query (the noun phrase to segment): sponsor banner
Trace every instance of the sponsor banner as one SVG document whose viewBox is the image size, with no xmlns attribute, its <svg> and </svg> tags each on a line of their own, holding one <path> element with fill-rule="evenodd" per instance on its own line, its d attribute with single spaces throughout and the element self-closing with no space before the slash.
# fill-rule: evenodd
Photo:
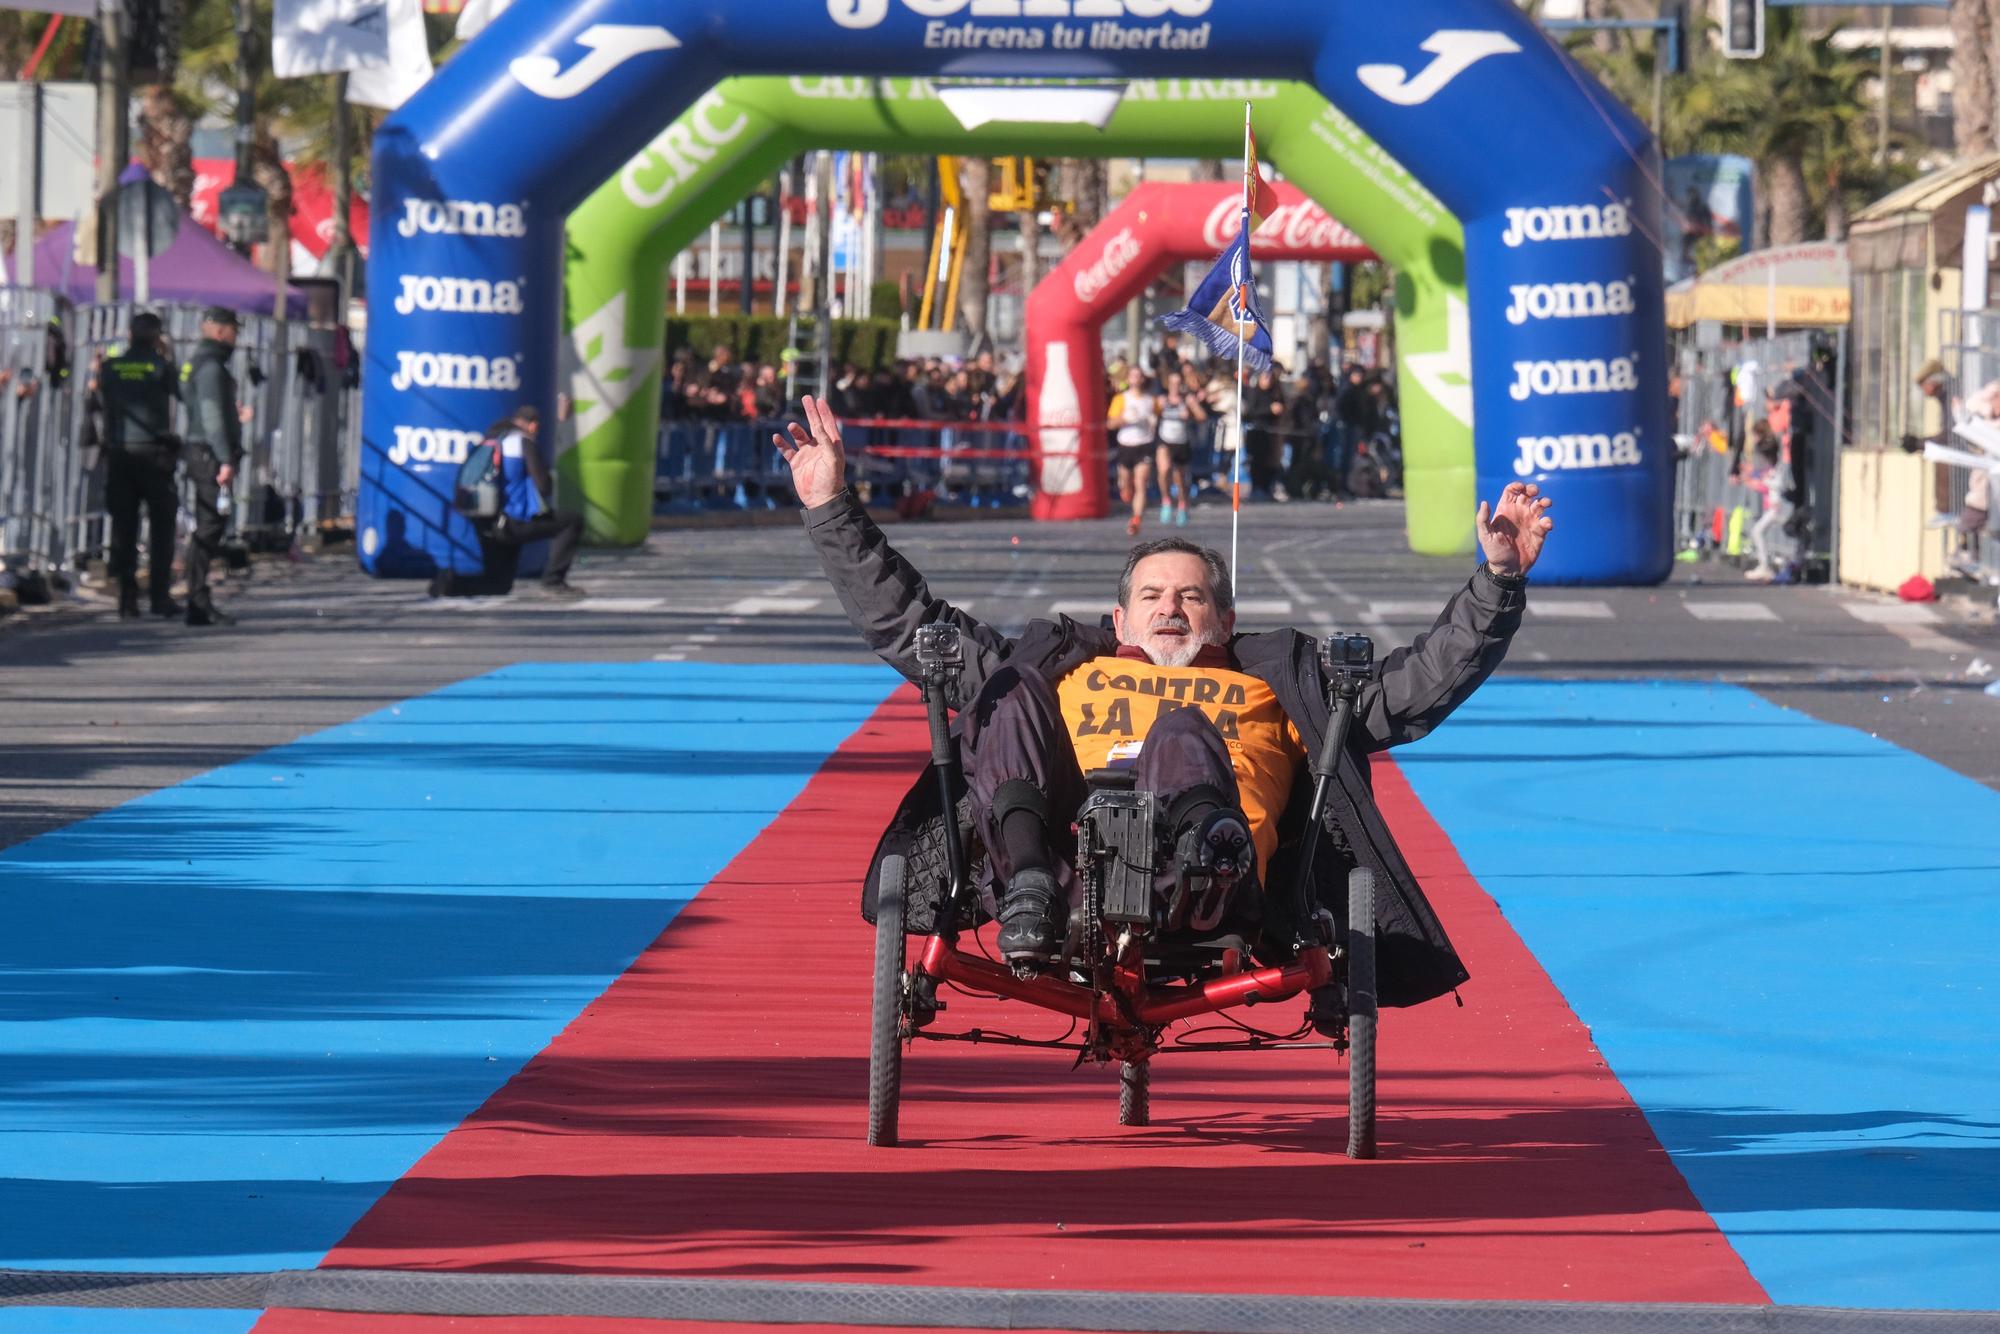
<svg viewBox="0 0 2000 1334">
<path fill-rule="evenodd" d="M 293 185 L 293 212 L 290 225 L 293 241 L 307 250 L 316 260 L 324 256 L 331 243 L 333 232 L 333 197 L 331 180 L 323 163 L 284 163 Z M 191 216 L 210 232 L 220 235 L 218 204 L 220 193 L 235 181 L 235 169 L 233 159 L 197 158 L 193 163 L 196 174 L 190 205 Z M 369 242 L 369 206 L 358 189 L 350 193 L 349 224 L 351 237 L 365 255 Z"/>
<path fill-rule="evenodd" d="M 1755 199 L 1754 194 L 1755 164 L 1747 158 L 1733 155 L 1687 155 L 1667 160 L 1663 167 L 1665 196 L 1663 254 L 1666 282 L 1674 283 L 1696 274 L 1704 263 L 1714 264 L 1730 255 L 1754 250 Z"/>
<path fill-rule="evenodd" d="M 1016 52 L 1061 51 L 1119 53 L 1207 51 L 1214 27 L 1207 17 L 1215 0 L 827 0 L 827 13 L 840 27 L 852 30 L 877 28 L 898 10 L 920 21 L 921 45 L 928 51 L 993 51 Z"/>
<path fill-rule="evenodd" d="M 391 428 L 392 438 L 386 457 L 391 464 L 421 472 L 436 466 L 456 467 L 464 463 L 472 450 L 484 437 L 481 431 L 438 426 L 417 426 L 398 423 Z"/>
</svg>

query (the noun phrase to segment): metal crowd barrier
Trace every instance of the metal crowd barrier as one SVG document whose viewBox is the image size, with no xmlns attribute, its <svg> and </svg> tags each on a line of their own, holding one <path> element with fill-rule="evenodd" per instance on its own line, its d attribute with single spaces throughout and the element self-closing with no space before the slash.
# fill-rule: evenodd
<svg viewBox="0 0 2000 1334">
<path fill-rule="evenodd" d="M 134 307 L 130 302 L 73 306 L 52 291 L 0 287 L 0 372 L 10 381 L 0 396 L 0 559 L 9 571 L 73 575 L 108 546 L 101 449 L 88 440 L 96 360 L 126 340 Z M 337 359 L 338 331 L 245 315 L 231 367 L 252 417 L 243 427 L 247 458 L 231 487 L 232 530 L 248 546 L 267 549 L 287 547 L 306 531 L 352 515 L 358 484 L 358 390 L 346 388 Z M 198 340 L 202 306 L 157 302 L 176 360 L 184 362 Z M 191 509 L 183 503 L 181 533 L 191 526 Z M 185 428 L 185 409 L 179 409 L 175 425 Z"/>
<path fill-rule="evenodd" d="M 886 502 L 927 492 L 940 499 L 977 508 L 1022 504 L 1028 497 L 1029 444 L 1018 423 L 936 422 L 856 417 L 842 420 L 851 479 L 869 500 Z M 658 436 L 655 484 L 655 513 L 667 514 L 776 508 L 793 503 L 789 471 L 770 439 L 797 418 L 731 422 L 680 419 L 663 423 Z"/>
</svg>

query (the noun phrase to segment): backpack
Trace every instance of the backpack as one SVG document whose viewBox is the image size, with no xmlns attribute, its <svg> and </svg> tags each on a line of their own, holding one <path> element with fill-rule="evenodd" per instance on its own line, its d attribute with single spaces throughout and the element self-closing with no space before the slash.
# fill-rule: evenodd
<svg viewBox="0 0 2000 1334">
<path fill-rule="evenodd" d="M 502 510 L 501 468 L 499 442 L 487 438 L 472 448 L 458 470 L 454 491 L 453 507 L 469 518 L 477 520 L 498 518 Z"/>
</svg>

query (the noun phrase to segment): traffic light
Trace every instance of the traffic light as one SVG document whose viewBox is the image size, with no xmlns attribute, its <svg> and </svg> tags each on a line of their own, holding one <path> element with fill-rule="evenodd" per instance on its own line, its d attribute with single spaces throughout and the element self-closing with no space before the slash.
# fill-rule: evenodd
<svg viewBox="0 0 2000 1334">
<path fill-rule="evenodd" d="M 1724 0 L 1723 52 L 1726 57 L 1737 59 L 1754 59 L 1763 56 L 1765 41 L 1765 0 Z"/>
</svg>

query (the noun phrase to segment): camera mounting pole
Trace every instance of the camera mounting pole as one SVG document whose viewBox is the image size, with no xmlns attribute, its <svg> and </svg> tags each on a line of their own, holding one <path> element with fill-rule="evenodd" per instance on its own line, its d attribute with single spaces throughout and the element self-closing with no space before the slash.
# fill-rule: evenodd
<svg viewBox="0 0 2000 1334">
<path fill-rule="evenodd" d="M 1365 635 L 1330 634 L 1319 647 L 1320 664 L 1326 677 L 1331 716 L 1322 744 L 1312 766 L 1314 785 L 1305 834 L 1297 866 L 1294 889 L 1295 924 L 1301 940 L 1313 914 L 1312 873 L 1316 849 L 1321 840 L 1324 813 L 1332 781 L 1349 732 L 1360 689 L 1373 675 L 1373 644 Z"/>
<path fill-rule="evenodd" d="M 956 623 L 941 621 L 918 628 L 915 653 L 921 675 L 920 685 L 929 723 L 932 765 L 937 775 L 950 880 L 935 926 L 936 934 L 949 940 L 955 936 L 969 886 L 969 871 L 958 826 L 957 793 L 961 786 L 957 746 L 949 731 L 949 709 L 964 702 L 958 699 L 964 660 L 961 632 Z"/>
</svg>

